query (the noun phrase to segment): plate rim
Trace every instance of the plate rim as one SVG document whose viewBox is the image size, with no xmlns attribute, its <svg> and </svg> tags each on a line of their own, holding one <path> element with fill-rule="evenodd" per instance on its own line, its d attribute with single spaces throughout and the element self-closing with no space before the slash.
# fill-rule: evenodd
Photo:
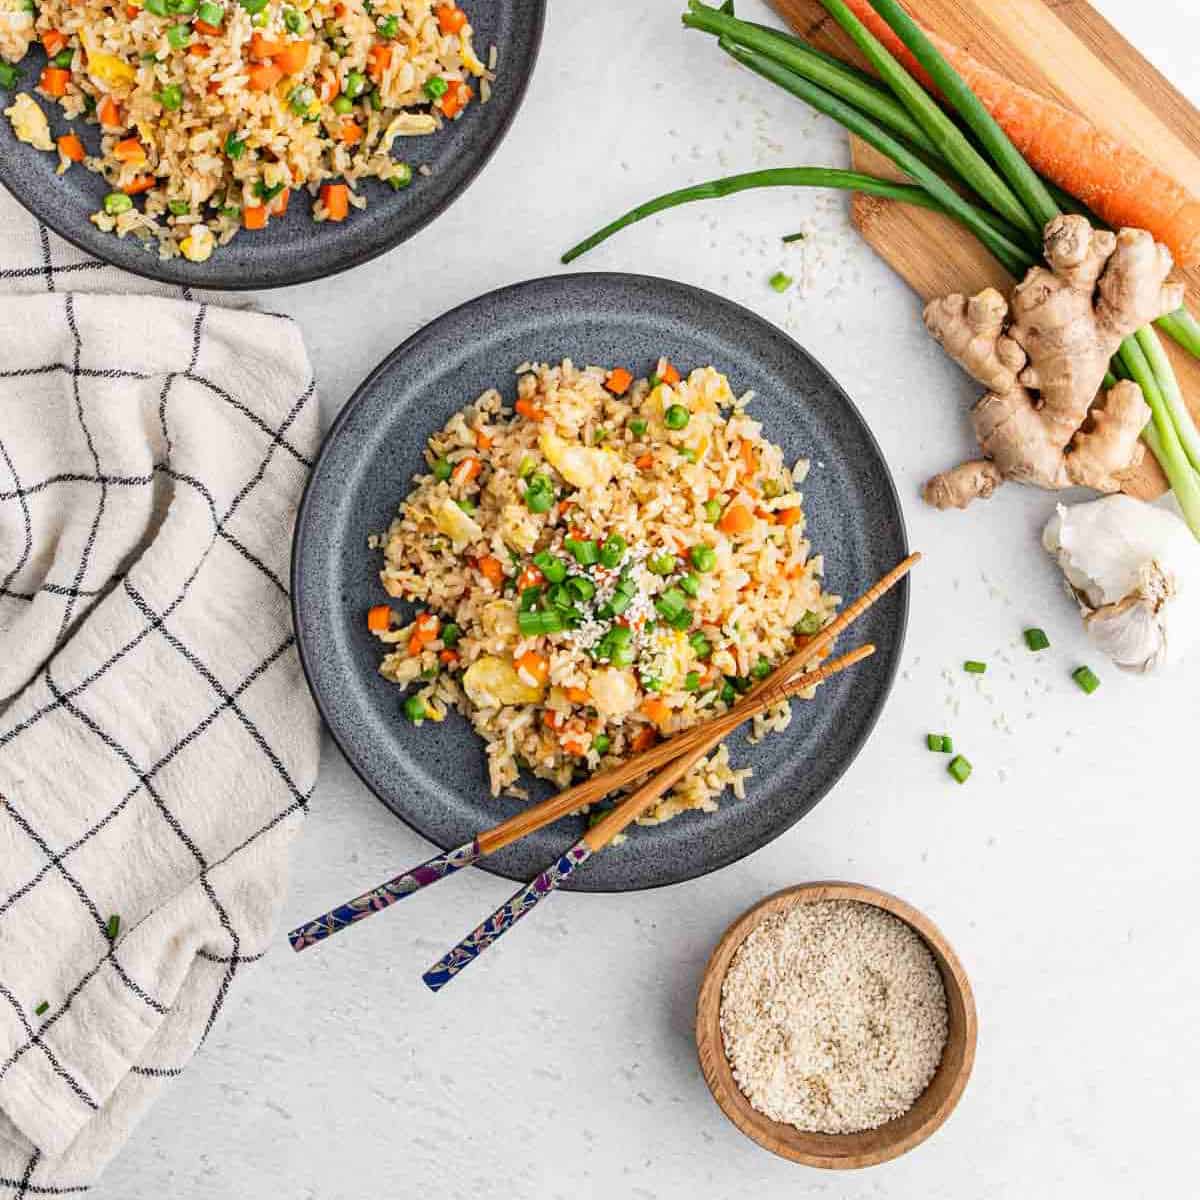
<svg viewBox="0 0 1200 1200">
<path fill-rule="evenodd" d="M 35 210 L 31 202 L 11 187 L 0 159 L 0 186 L 32 217 L 83 254 L 100 260 L 110 267 L 167 286 L 223 293 L 265 292 L 334 278 L 394 250 L 424 230 L 466 193 L 479 177 L 505 139 L 515 118 L 524 105 L 530 81 L 540 56 L 544 34 L 548 0 L 531 0 L 536 7 L 531 60 L 515 84 L 513 103 L 459 186 L 431 209 L 401 239 L 346 256 L 330 270 L 307 270 L 302 268 L 275 281 L 266 283 L 239 281 L 215 283 L 202 279 L 182 280 L 166 276 L 155 269 L 161 260 L 156 255 L 146 254 L 147 265 L 118 263 L 68 230 L 71 222 L 64 218 L 60 223 L 57 208 L 50 217 Z"/>
<path fill-rule="evenodd" d="M 435 316 L 390 351 L 371 369 L 343 404 L 323 438 L 306 481 L 294 521 L 289 570 L 289 602 L 298 657 L 307 688 L 324 725 L 342 757 L 376 802 L 414 833 L 443 852 L 448 851 L 385 801 L 339 738 L 316 686 L 306 651 L 298 597 L 300 551 L 305 538 L 305 520 L 320 468 L 333 442 L 379 377 L 391 367 L 392 362 L 423 342 L 437 325 L 477 304 L 568 281 L 579 283 L 613 283 L 652 287 L 664 284 L 716 303 L 761 326 L 806 358 L 840 397 L 860 426 L 884 469 L 887 494 L 895 508 L 904 557 L 912 551 L 903 506 L 892 470 L 872 429 L 860 409 L 834 375 L 810 351 L 779 326 L 740 303 L 690 283 L 659 276 L 617 271 L 582 271 L 540 276 L 503 286 L 475 296 Z M 683 885 L 731 867 L 762 850 L 791 830 L 833 791 L 870 740 L 892 696 L 907 638 L 910 612 L 911 576 L 906 575 L 892 592 L 897 606 L 898 646 L 883 681 L 879 702 L 843 765 L 805 811 L 793 817 L 758 844 L 751 845 L 733 857 L 684 878 L 649 883 L 636 887 L 600 886 L 571 890 L 573 894 L 609 895 L 642 892 Z M 487 856 L 474 864 L 475 868 L 512 883 L 524 881 L 495 867 Z"/>
</svg>

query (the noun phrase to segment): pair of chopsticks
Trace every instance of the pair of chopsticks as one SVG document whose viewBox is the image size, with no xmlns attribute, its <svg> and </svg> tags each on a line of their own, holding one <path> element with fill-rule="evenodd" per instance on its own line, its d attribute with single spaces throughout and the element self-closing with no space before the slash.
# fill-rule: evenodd
<svg viewBox="0 0 1200 1200">
<path fill-rule="evenodd" d="M 426 985 L 437 992 L 592 856 L 647 811 L 717 745 L 741 724 L 873 655 L 875 647 L 869 643 L 811 670 L 805 669 L 827 651 L 836 638 L 911 571 L 921 556 L 914 552 L 811 638 L 807 639 L 773 674 L 750 690 L 730 711 L 656 746 L 607 771 L 528 808 L 459 847 L 439 855 L 288 933 L 289 943 L 298 952 L 489 855 L 649 773 L 645 782 L 595 823 L 569 850 L 505 903 L 422 976 Z"/>
</svg>

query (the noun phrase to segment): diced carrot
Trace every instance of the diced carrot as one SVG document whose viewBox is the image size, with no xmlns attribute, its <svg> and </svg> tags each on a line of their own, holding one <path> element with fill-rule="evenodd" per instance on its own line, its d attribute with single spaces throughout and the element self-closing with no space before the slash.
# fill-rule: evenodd
<svg viewBox="0 0 1200 1200">
<path fill-rule="evenodd" d="M 553 710 L 547 709 L 543 715 L 543 723 L 551 729 L 557 731 L 561 726 L 563 722 L 563 718 Z"/>
<path fill-rule="evenodd" d="M 439 654 L 439 661 L 444 665 L 451 666 L 455 664 L 459 661 L 459 656 L 456 651 L 445 647 Z"/>
<path fill-rule="evenodd" d="M 70 78 L 70 72 L 64 69 L 52 67 L 47 67 L 42 71 L 39 82 L 39 88 L 49 96 L 57 98 L 65 95 Z"/>
<path fill-rule="evenodd" d="M 146 157 L 145 151 L 137 137 L 120 140 L 113 146 L 112 153 L 119 161 L 129 163 L 144 161 Z"/>
<path fill-rule="evenodd" d="M 447 3 L 438 6 L 436 13 L 441 33 L 448 35 L 457 33 L 466 25 L 467 17 L 464 11 L 456 5 Z"/>
<path fill-rule="evenodd" d="M 85 157 L 85 149 L 79 137 L 72 132 L 58 137 L 57 146 L 62 157 L 71 162 L 82 162 Z"/>
<path fill-rule="evenodd" d="M 792 507 L 780 510 L 775 514 L 777 523 L 783 526 L 788 527 L 797 523 L 801 518 L 801 509 L 798 505 Z"/>
<path fill-rule="evenodd" d="M 390 65 L 392 56 L 392 46 L 388 43 L 379 42 L 373 45 L 368 52 L 368 73 L 373 80 L 378 81 Z"/>
<path fill-rule="evenodd" d="M 539 586 L 546 581 L 541 569 L 531 564 L 525 567 L 518 578 L 517 586 L 519 591 L 523 591 L 528 588 Z"/>
<path fill-rule="evenodd" d="M 667 360 L 659 372 L 659 376 L 661 380 L 669 385 L 673 385 L 679 383 L 681 378 L 677 369 Z"/>
<path fill-rule="evenodd" d="M 649 470 L 653 465 L 653 455 L 648 452 L 640 456 L 635 461 L 635 466 L 640 470 Z"/>
<path fill-rule="evenodd" d="M 624 368 L 617 368 L 609 372 L 605 384 L 606 389 L 616 396 L 624 395 L 633 382 L 633 375 Z"/>
<path fill-rule="evenodd" d="M 757 472 L 758 464 L 753 445 L 747 440 L 743 440 L 740 445 L 739 454 L 741 464 L 740 471 L 746 477 L 751 477 Z"/>
<path fill-rule="evenodd" d="M 222 85 L 222 81 L 218 80 L 211 80 L 206 86 L 206 93 L 209 95 L 215 95 L 220 92 Z"/>
<path fill-rule="evenodd" d="M 531 686 L 542 686 L 549 680 L 549 663 L 547 658 L 531 650 L 521 656 L 516 663 L 519 672 L 528 677 L 532 682 Z"/>
<path fill-rule="evenodd" d="M 139 14 L 141 10 L 138 6 L 130 5 L 126 5 L 125 10 L 126 17 L 130 20 L 134 20 Z"/>
<path fill-rule="evenodd" d="M 490 434 L 483 430 L 477 430 L 475 433 L 475 443 L 477 448 L 481 450 L 489 450 L 494 443 L 494 439 Z"/>
<path fill-rule="evenodd" d="M 482 465 L 479 459 L 474 456 L 470 456 L 461 460 L 455 468 L 451 476 L 451 481 L 460 486 L 467 484 L 477 478 L 481 471 Z"/>
<path fill-rule="evenodd" d="M 589 739 L 584 736 L 573 733 L 562 738 L 561 743 L 563 748 L 567 753 L 579 757 L 585 756 L 591 744 Z"/>
<path fill-rule="evenodd" d="M 567 697 L 573 704 L 582 705 L 587 704 L 590 698 L 587 690 L 582 688 L 571 687 L 564 690 Z"/>
<path fill-rule="evenodd" d="M 289 189 L 285 187 L 269 204 L 269 211 L 271 216 L 284 216 L 287 212 L 291 193 Z"/>
<path fill-rule="evenodd" d="M 631 739 L 631 748 L 635 753 L 639 753 L 652 747 L 658 741 L 658 734 L 652 726 L 645 726 Z"/>
<path fill-rule="evenodd" d="M 342 143 L 349 146 L 357 145 L 362 139 L 364 134 L 361 126 L 352 121 L 344 121 L 336 133 Z"/>
<path fill-rule="evenodd" d="M 210 36 L 218 36 L 221 32 L 220 26 L 215 26 L 207 22 L 198 19 L 193 22 L 193 27 L 194 31 Z"/>
<path fill-rule="evenodd" d="M 271 59 L 283 51 L 286 43 L 268 38 L 256 31 L 252 36 L 250 41 L 249 50 L 252 57 L 263 60 Z"/>
<path fill-rule="evenodd" d="M 52 58 L 65 48 L 68 38 L 60 31 L 52 29 L 42 34 L 41 41 L 47 56 Z"/>
<path fill-rule="evenodd" d="M 97 105 L 97 116 L 102 128 L 120 128 L 123 123 L 120 108 L 111 96 L 104 96 Z"/>
<path fill-rule="evenodd" d="M 441 99 L 440 108 L 444 116 L 451 119 L 464 109 L 474 95 L 473 91 L 466 83 L 460 82 L 456 85 L 451 85 Z"/>
<path fill-rule="evenodd" d="M 148 174 L 143 174 L 137 176 L 122 188 L 123 192 L 128 195 L 138 195 L 151 189 L 156 185 L 156 180 L 155 176 Z"/>
<path fill-rule="evenodd" d="M 283 78 L 283 72 L 272 62 L 254 64 L 248 71 L 248 81 L 250 89 L 257 92 L 265 92 L 270 90 Z"/>
<path fill-rule="evenodd" d="M 531 400 L 527 398 L 521 398 L 516 401 L 515 408 L 517 414 L 530 420 L 540 421 L 546 416 L 545 411 Z"/>
<path fill-rule="evenodd" d="M 503 567 L 500 560 L 489 554 L 478 559 L 477 567 L 495 588 L 499 589 L 502 585 L 504 577 Z"/>
<path fill-rule="evenodd" d="M 753 528 L 755 518 L 748 506 L 742 503 L 734 503 L 727 507 L 717 523 L 717 528 L 723 533 L 736 535 L 745 533 Z"/>
<path fill-rule="evenodd" d="M 267 226 L 269 213 L 267 205 L 255 205 L 243 208 L 243 226 L 248 230 L 261 230 Z"/>
<path fill-rule="evenodd" d="M 293 75 L 301 73 L 307 65 L 309 56 L 309 43 L 301 41 L 295 41 L 284 45 L 274 54 L 273 63 L 282 70 L 285 75 Z"/>
<path fill-rule="evenodd" d="M 208 44 L 201 42 L 192 42 L 188 47 L 188 54 L 193 57 L 207 57 L 211 52 L 211 48 Z"/>
<path fill-rule="evenodd" d="M 755 515 L 768 524 L 775 524 L 775 515 L 772 511 L 759 507 L 755 507 Z"/>
<path fill-rule="evenodd" d="M 436 640 L 441 628 L 440 618 L 435 613 L 424 612 L 417 617 L 414 624 L 414 636 L 418 636 L 423 642 Z"/>
<path fill-rule="evenodd" d="M 326 211 L 328 221 L 343 221 L 347 216 L 349 211 L 348 188 L 346 184 L 325 184 L 320 191 L 320 200 Z"/>
<path fill-rule="evenodd" d="M 345 16 L 346 8 L 343 3 L 339 2 L 334 5 L 334 14 L 335 18 L 340 20 Z"/>
<path fill-rule="evenodd" d="M 408 653 L 410 657 L 419 657 L 423 650 L 425 644 L 421 638 L 414 634 L 409 639 L 407 646 Z"/>
<path fill-rule="evenodd" d="M 370 631 L 377 633 L 385 632 L 390 628 L 391 608 L 386 603 L 370 608 L 367 615 L 367 626 Z"/>
<path fill-rule="evenodd" d="M 666 723 L 670 715 L 669 707 L 658 697 L 650 696 L 640 705 L 640 712 L 660 727 Z"/>
</svg>

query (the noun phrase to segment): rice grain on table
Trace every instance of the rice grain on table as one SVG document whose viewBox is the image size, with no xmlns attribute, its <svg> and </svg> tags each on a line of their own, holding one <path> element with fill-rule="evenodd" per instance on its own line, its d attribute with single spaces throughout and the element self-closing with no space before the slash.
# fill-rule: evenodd
<svg viewBox="0 0 1200 1200">
<path fill-rule="evenodd" d="M 383 551 L 381 582 L 388 595 L 422 605 L 428 624 L 458 626 L 451 648 L 438 636 L 414 638 L 416 622 L 376 633 L 387 649 L 380 672 L 411 693 L 404 703 L 413 719 L 441 721 L 450 707 L 460 709 L 484 740 L 492 792 L 516 794 L 522 767 L 562 788 L 580 774 L 615 765 L 646 746 L 727 710 L 739 695 L 795 649 L 797 624 L 825 624 L 840 602 L 822 588 L 823 562 L 811 549 L 791 470 L 719 370 L 702 366 L 683 378 L 663 359 L 650 379 L 631 380 L 615 394 L 605 368 L 525 362 L 518 368 L 515 407 L 490 388 L 430 437 L 426 453 L 430 473 L 419 475 L 387 532 L 373 539 Z M 713 811 L 726 789 L 743 798 L 750 770 L 735 766 L 723 745 L 701 762 L 641 820 L 652 826 L 688 810 Z M 792 714 L 785 703 L 759 718 L 754 736 L 785 730 Z M 591 543 L 593 556 L 611 537 L 620 547 L 611 562 L 576 560 L 580 542 Z M 548 557 L 567 578 L 557 593 L 535 563 Z M 541 630 L 531 615 L 568 613 L 560 628 Z M 743 515 L 735 532 L 723 519 L 731 508 Z M 562 602 L 564 585 L 586 594 Z"/>
<path fill-rule="evenodd" d="M 874 906 L 854 901 L 799 903 L 788 911 L 769 915 L 752 930 L 734 956 L 722 986 L 720 1018 L 724 1047 L 736 1082 L 754 1108 L 770 1118 L 808 1132 L 843 1134 L 873 1129 L 907 1112 L 927 1087 L 941 1060 L 949 1031 L 945 990 L 933 954 L 916 932 L 898 918 Z"/>
</svg>

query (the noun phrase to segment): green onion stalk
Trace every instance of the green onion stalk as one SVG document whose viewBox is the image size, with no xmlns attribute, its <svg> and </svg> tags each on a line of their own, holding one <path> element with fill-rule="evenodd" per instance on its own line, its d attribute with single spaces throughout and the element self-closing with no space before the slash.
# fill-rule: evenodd
<svg viewBox="0 0 1200 1200">
<path fill-rule="evenodd" d="M 1041 230 L 1062 211 L 1085 212 L 1075 200 L 1037 176 L 982 104 L 896 0 L 871 0 L 872 4 L 914 54 L 975 140 L 971 140 L 841 0 L 821 0 L 880 76 L 878 80 L 814 48 L 796 36 L 735 18 L 729 5 L 714 10 L 699 0 L 690 0 L 683 24 L 715 35 L 721 48 L 742 64 L 838 122 L 895 163 L 913 182 L 905 184 L 854 171 L 809 167 L 755 171 L 674 190 L 635 207 L 566 252 L 562 261 L 567 264 L 631 224 L 678 205 L 768 187 L 818 187 L 858 192 L 942 212 L 970 229 L 1013 277 L 1021 278 L 1041 257 Z M 1184 402 L 1173 368 L 1155 333 L 1147 327 L 1126 341 L 1113 361 L 1111 379 L 1130 378 L 1139 383 L 1153 415 L 1142 436 L 1164 470 L 1193 533 L 1200 539 L 1200 436 Z M 1158 321 L 1158 327 L 1192 355 L 1200 359 L 1200 323 L 1183 307 Z"/>
</svg>

